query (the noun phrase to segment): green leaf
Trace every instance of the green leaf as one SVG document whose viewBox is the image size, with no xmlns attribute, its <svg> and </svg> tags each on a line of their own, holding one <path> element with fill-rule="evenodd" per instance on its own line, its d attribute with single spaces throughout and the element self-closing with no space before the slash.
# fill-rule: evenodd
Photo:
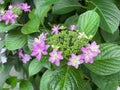
<svg viewBox="0 0 120 90">
<path fill-rule="evenodd" d="M 0 33 L 0 49 L 2 49 L 3 48 L 5 44 L 5 39 L 4 41 L 5 37 L 5 33 Z"/>
<path fill-rule="evenodd" d="M 97 75 L 93 73 L 91 73 L 92 81 L 98 86 L 100 90 L 117 90 L 118 84 L 118 76 L 119 78 L 118 73 L 106 76 L 103 76 Z"/>
<path fill-rule="evenodd" d="M 0 49 L 2 49 L 4 47 L 5 43 L 4 39 L 3 41 L 2 39 L 0 42 Z"/>
<path fill-rule="evenodd" d="M 101 44 L 102 42 L 102 38 L 99 32 L 97 32 L 93 38 L 92 41 L 96 41 L 98 43 L 96 44 Z"/>
<path fill-rule="evenodd" d="M 102 36 L 106 42 L 112 42 L 116 40 L 119 36 L 119 30 L 116 31 L 112 34 L 102 30 L 101 31 Z"/>
<path fill-rule="evenodd" d="M 25 0 L 16 0 L 18 1 L 15 0 L 11 0 L 12 5 L 13 4 L 17 4 L 25 2 Z"/>
<path fill-rule="evenodd" d="M 4 69 L 4 65 L 2 64 L 0 64 L 0 74 Z"/>
<path fill-rule="evenodd" d="M 44 5 L 46 6 L 41 6 L 35 10 L 35 15 L 36 15 L 38 20 L 40 20 L 40 24 L 42 24 L 44 20 L 44 17 L 46 17 L 49 10 L 50 10 L 51 6 L 52 5 Z"/>
<path fill-rule="evenodd" d="M 75 25 L 77 24 L 79 16 L 78 18 L 78 15 L 73 15 L 75 16 L 72 16 L 66 19 L 65 23 L 64 23 L 66 26 Z"/>
<path fill-rule="evenodd" d="M 49 70 L 48 70 L 43 74 L 40 84 L 40 88 L 39 86 L 40 90 L 49 90 L 48 87 L 48 83 L 50 82 L 52 74 L 53 74 L 53 71 Z"/>
<path fill-rule="evenodd" d="M 76 0 L 59 0 L 58 2 L 54 4 L 53 9 L 53 13 L 56 14 L 65 14 L 74 10 L 81 7 L 81 4 Z"/>
<path fill-rule="evenodd" d="M 38 60 L 34 59 L 34 61 L 33 59 L 29 66 L 29 76 L 32 76 L 39 72 L 43 67 L 41 62 Z"/>
<path fill-rule="evenodd" d="M 20 82 L 20 89 L 18 90 L 34 90 L 32 85 L 31 82 L 27 81 L 28 80 L 24 80 Z"/>
<path fill-rule="evenodd" d="M 13 29 L 17 27 L 18 26 L 20 26 L 20 24 L 17 24 L 5 25 L 5 23 L 0 23 L 0 33 L 3 32 L 5 32 Z"/>
<path fill-rule="evenodd" d="M 23 34 L 30 34 L 36 32 L 40 31 L 39 30 L 39 25 L 42 24 L 43 24 L 44 18 L 47 14 L 50 9 L 51 9 L 51 5 L 58 0 L 34 0 L 35 6 L 36 4 L 36 9 L 35 10 L 31 10 L 33 11 L 29 13 L 29 16 L 30 20 L 21 28 L 23 29 L 21 29 Z"/>
<path fill-rule="evenodd" d="M 54 71 L 51 71 L 49 70 L 45 72 L 41 79 L 40 88 L 40 90 L 84 90 L 84 86 L 85 86 L 83 83 L 83 75 L 80 69 L 76 69 L 72 67 L 64 66 L 58 68 Z"/>
<path fill-rule="evenodd" d="M 77 26 L 80 31 L 80 32 L 84 32 L 89 36 L 90 35 L 94 36 L 96 33 L 98 29 L 100 20 L 99 15 L 93 10 L 89 10 L 91 11 L 88 11 L 80 15 L 79 18 L 77 25 Z"/>
<path fill-rule="evenodd" d="M 86 67 L 93 72 L 99 75 L 110 75 L 114 73 L 116 73 L 120 71 L 120 46 L 119 46 L 115 44 L 109 44 L 105 43 L 107 44 L 101 44 L 100 48 L 101 52 L 95 59 L 94 63 L 92 64 L 85 64 Z"/>
<path fill-rule="evenodd" d="M 38 18 L 34 16 L 35 17 L 30 20 L 22 27 L 21 32 L 24 34 L 30 34 L 36 32 L 40 31 L 39 30 L 39 28 L 40 22 Z"/>
<path fill-rule="evenodd" d="M 12 67 L 15 63 L 13 60 L 15 60 L 13 57 L 12 58 L 8 60 L 8 62 L 4 65 L 4 69 L 1 71 L 0 72 L 0 90 L 2 90 L 3 86 L 4 85 L 6 80 L 9 76 L 9 73 Z M 10 61 L 9 62 L 9 60 L 10 60 Z"/>
<path fill-rule="evenodd" d="M 55 4 L 53 3 L 60 1 L 58 0 L 34 0 L 34 3 L 37 9 L 38 8 L 41 6 L 48 5 L 50 5 Z"/>
<path fill-rule="evenodd" d="M 18 80 L 16 76 L 13 76 L 9 78 L 6 80 L 6 83 L 12 86 L 12 88 L 15 88 L 17 84 L 17 82 Z"/>
<path fill-rule="evenodd" d="M 27 36 L 24 35 L 19 32 L 15 31 L 10 33 L 9 33 L 6 38 L 5 41 L 6 48 L 10 50 L 15 50 L 21 48 L 26 44 L 27 40 Z"/>
<path fill-rule="evenodd" d="M 31 51 L 32 51 L 32 50 L 34 39 L 36 37 L 32 36 L 28 36 L 28 46 Z"/>
<path fill-rule="evenodd" d="M 42 71 L 40 70 L 44 67 L 48 69 L 51 69 L 51 65 L 49 61 L 48 62 L 49 56 L 42 56 L 41 60 L 34 59 L 30 64 L 29 67 L 29 76 L 33 76 L 34 75 L 40 71 Z"/>
<path fill-rule="evenodd" d="M 120 20 L 120 11 L 115 4 L 108 0 L 91 0 L 91 3 L 96 7 L 98 12 L 100 16 L 101 21 L 100 26 L 102 29 L 110 33 L 114 33 L 118 28 Z"/>
<path fill-rule="evenodd" d="M 51 69 L 51 63 L 49 61 L 49 56 L 42 56 L 41 62 L 43 66 L 44 67 L 48 69 Z"/>
</svg>

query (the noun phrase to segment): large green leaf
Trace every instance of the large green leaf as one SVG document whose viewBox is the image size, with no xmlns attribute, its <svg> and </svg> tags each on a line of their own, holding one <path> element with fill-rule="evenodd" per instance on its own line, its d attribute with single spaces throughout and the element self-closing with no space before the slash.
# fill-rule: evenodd
<svg viewBox="0 0 120 90">
<path fill-rule="evenodd" d="M 56 3 L 55 4 L 53 7 L 53 13 L 58 14 L 65 14 L 74 10 L 81 7 L 81 4 L 76 0 L 60 0 Z"/>
<path fill-rule="evenodd" d="M 3 86 L 4 85 L 6 80 L 9 76 L 9 73 L 13 65 L 15 64 L 16 58 L 12 57 L 9 58 L 8 56 L 8 62 L 5 64 L 3 69 L 2 70 L 1 72 L 0 70 L 0 90 L 2 90 Z"/>
<path fill-rule="evenodd" d="M 41 70 L 44 66 L 45 68 L 50 69 L 51 67 L 51 65 L 49 61 L 48 60 L 49 56 L 42 56 L 41 60 L 33 59 L 34 60 L 30 63 L 29 68 L 29 76 L 32 76 L 41 71 Z"/>
<path fill-rule="evenodd" d="M 46 71 L 42 77 L 40 85 L 40 90 L 85 90 L 84 88 L 85 86 L 83 82 L 83 75 L 80 69 L 76 69 L 72 67 L 65 66 L 61 66 L 63 67 L 60 67 L 54 71 L 49 71 L 51 70 Z"/>
<path fill-rule="evenodd" d="M 39 60 L 34 59 L 30 64 L 29 67 L 29 76 L 32 76 L 40 71 L 42 68 L 43 67 L 42 64 Z"/>
<path fill-rule="evenodd" d="M 51 5 L 60 0 L 34 0 L 34 3 L 37 9 L 38 8 L 41 6 L 47 5 Z"/>
<path fill-rule="evenodd" d="M 34 16 L 34 18 L 33 18 L 26 23 L 22 28 L 21 30 L 23 34 L 30 34 L 36 32 L 40 31 L 39 30 L 39 26 L 40 22 L 38 18 Z"/>
<path fill-rule="evenodd" d="M 17 27 L 18 26 L 20 26 L 20 24 L 17 24 L 5 25 L 5 23 L 0 23 L 0 33 L 3 32 L 5 32 L 13 29 Z"/>
<path fill-rule="evenodd" d="M 34 0 L 34 1 L 36 8 L 35 10 L 32 10 L 32 12 L 30 12 L 29 16 L 30 20 L 23 26 L 22 31 L 23 34 L 31 34 L 32 33 L 40 31 L 39 30 L 39 25 L 43 23 L 44 19 L 44 18 L 47 14 L 47 13 L 50 9 L 52 4 L 57 1 L 55 0 Z"/>
<path fill-rule="evenodd" d="M 18 80 L 16 76 L 13 76 L 9 77 L 6 81 L 7 84 L 11 85 L 12 88 L 15 88 L 17 84 Z"/>
<path fill-rule="evenodd" d="M 93 35 L 93 37 L 96 33 L 99 26 L 100 19 L 98 14 L 93 10 L 89 10 L 91 11 L 88 11 L 80 15 L 79 18 L 77 25 L 77 26 L 80 31 L 80 32 L 84 32 L 88 35 Z"/>
<path fill-rule="evenodd" d="M 94 63 L 92 64 L 85 64 L 85 66 L 93 72 L 100 75 L 108 75 L 119 72 L 120 70 L 120 46 L 119 46 L 115 44 L 101 44 L 100 49 L 101 49 L 101 53 L 96 57 Z"/>
<path fill-rule="evenodd" d="M 106 76 L 103 76 L 97 75 L 93 73 L 91 73 L 92 81 L 98 86 L 100 90 L 117 90 L 118 84 L 118 76 L 119 78 L 118 73 Z"/>
<path fill-rule="evenodd" d="M 75 25 L 77 24 L 79 16 L 78 18 L 78 15 L 73 15 L 75 16 L 72 16 L 66 19 L 65 23 L 64 23 L 66 26 Z"/>
<path fill-rule="evenodd" d="M 28 80 L 24 80 L 20 82 L 20 89 L 18 90 L 34 90 L 32 85 L 31 82 L 27 81 Z"/>
<path fill-rule="evenodd" d="M 120 20 L 120 11 L 114 3 L 108 0 L 91 0 L 90 2 L 96 7 L 101 19 L 100 27 L 104 30 L 110 33 L 114 33 L 118 28 Z"/>
<path fill-rule="evenodd" d="M 27 40 L 27 36 L 24 35 L 19 32 L 15 31 L 16 32 L 12 32 L 8 34 L 5 40 L 5 44 L 7 49 L 11 50 L 15 50 L 21 48 L 26 44 Z"/>
<path fill-rule="evenodd" d="M 112 42 L 116 40 L 119 36 L 119 30 L 116 31 L 112 34 L 102 30 L 101 31 L 102 36 L 106 42 Z"/>
</svg>

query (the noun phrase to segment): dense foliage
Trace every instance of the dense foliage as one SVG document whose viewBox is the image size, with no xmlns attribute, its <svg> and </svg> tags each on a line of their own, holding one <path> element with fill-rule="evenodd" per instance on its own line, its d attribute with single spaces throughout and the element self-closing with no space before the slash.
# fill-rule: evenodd
<svg viewBox="0 0 120 90">
<path fill-rule="evenodd" d="M 19 90 L 116 90 L 120 83 L 120 32 L 119 28 L 120 24 L 120 0 L 0 0 L 0 90 L 12 90 L 16 88 Z M 19 75 L 14 75 L 10 74 L 13 67 L 18 74 Z"/>
</svg>

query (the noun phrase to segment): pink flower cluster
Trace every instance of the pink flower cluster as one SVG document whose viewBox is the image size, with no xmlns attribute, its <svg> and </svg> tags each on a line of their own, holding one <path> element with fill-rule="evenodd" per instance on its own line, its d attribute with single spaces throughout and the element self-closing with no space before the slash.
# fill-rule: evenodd
<svg viewBox="0 0 120 90">
<path fill-rule="evenodd" d="M 75 66 L 73 67 L 78 68 L 80 64 L 85 63 L 83 62 L 88 63 L 93 63 L 94 61 L 94 57 L 96 57 L 100 52 L 99 45 L 95 44 L 97 43 L 95 42 L 92 43 L 87 45 L 87 47 L 83 47 L 81 48 L 82 54 L 78 55 L 72 54 L 70 59 L 69 60 L 68 65 L 71 66 Z"/>
<path fill-rule="evenodd" d="M 19 16 L 15 14 L 13 14 L 12 10 L 7 10 L 6 9 L 5 14 L 0 14 L 0 21 L 5 21 L 6 26 L 9 22 L 13 24 L 15 23 L 15 19 Z"/>
<path fill-rule="evenodd" d="M 54 34 L 58 34 L 60 30 L 64 28 L 64 26 L 56 25 L 52 27 L 52 33 Z M 77 29 L 77 27 L 75 25 L 71 25 L 67 28 L 72 31 Z"/>
<path fill-rule="evenodd" d="M 14 14 L 12 10 L 13 7 L 15 7 L 19 8 L 24 11 L 27 12 L 31 11 L 30 10 L 30 6 L 26 3 L 19 3 L 21 4 L 13 5 L 14 6 L 10 5 L 9 8 L 10 9 L 0 12 L 0 22 L 3 21 L 5 21 L 6 26 L 9 22 L 13 24 L 15 23 L 15 19 L 19 16 L 15 14 Z"/>
<path fill-rule="evenodd" d="M 18 51 L 18 55 L 20 59 L 21 59 L 23 63 L 27 63 L 31 58 L 32 57 L 28 54 L 23 54 L 23 52 L 20 48 Z"/>
<path fill-rule="evenodd" d="M 33 43 L 32 54 L 30 55 L 34 56 L 39 60 L 41 60 L 42 56 L 43 55 L 47 55 L 48 54 L 47 51 L 50 45 L 47 45 L 45 44 L 46 38 L 47 33 L 44 34 L 43 32 L 40 36 L 37 37 L 39 38 L 35 38 Z M 57 67 L 58 66 L 60 65 L 60 60 L 64 59 L 63 58 L 62 53 L 61 51 L 57 51 L 56 49 L 52 49 L 54 50 L 50 53 L 50 57 L 49 60 L 51 63 L 55 63 Z"/>
<path fill-rule="evenodd" d="M 75 31 L 77 29 L 76 25 L 70 25 L 68 29 L 73 31 L 74 29 Z"/>
<path fill-rule="evenodd" d="M 19 3 L 21 4 L 17 4 L 17 8 L 18 7 L 24 11 L 26 12 L 30 12 L 30 6 L 26 3 Z"/>
<path fill-rule="evenodd" d="M 12 10 L 14 8 L 19 8 L 24 11 L 26 12 L 30 12 L 30 6 L 26 3 L 21 3 L 14 5 L 10 5 L 9 8 L 9 10 Z"/>
<path fill-rule="evenodd" d="M 36 37 L 33 43 L 32 54 L 30 55 L 35 56 L 36 56 L 37 59 L 40 60 L 42 56 L 42 54 L 45 55 L 47 55 L 47 50 L 49 47 L 50 46 L 45 44 L 46 39 L 46 35 L 48 34 L 44 33 L 46 34 L 42 33 L 37 39 Z"/>
<path fill-rule="evenodd" d="M 96 42 L 92 42 L 92 43 L 87 45 L 87 47 L 85 47 L 81 48 L 81 50 L 83 54 L 82 55 L 84 59 L 85 63 L 93 63 L 94 59 L 94 57 L 96 57 L 100 52 L 99 45 L 96 44 Z"/>
<path fill-rule="evenodd" d="M 60 29 L 61 29 L 61 26 L 60 25 L 56 25 L 52 27 L 52 33 L 54 34 L 58 34 Z"/>
</svg>

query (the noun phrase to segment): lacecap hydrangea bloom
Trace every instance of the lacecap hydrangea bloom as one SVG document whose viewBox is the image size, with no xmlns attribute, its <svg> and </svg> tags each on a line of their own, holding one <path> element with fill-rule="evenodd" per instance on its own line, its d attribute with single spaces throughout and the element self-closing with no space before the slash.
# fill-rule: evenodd
<svg viewBox="0 0 120 90">
<path fill-rule="evenodd" d="M 67 28 L 63 26 L 57 25 L 52 27 L 52 31 L 50 37 L 49 34 L 47 38 L 47 34 L 49 33 L 43 33 L 38 36 L 38 38 L 35 38 L 33 43 L 32 54 L 30 55 L 34 56 L 39 60 L 41 60 L 42 56 L 43 55 L 47 55 L 47 58 L 49 55 L 49 59 L 48 61 L 56 65 L 56 66 L 60 66 L 61 60 L 65 60 L 69 61 L 67 63 L 68 66 L 72 66 L 76 68 L 76 69 L 80 67 L 78 66 L 84 63 L 93 63 L 94 61 L 94 57 L 96 57 L 100 52 L 99 46 L 95 41 L 90 44 L 89 41 L 92 37 L 91 36 L 87 36 L 84 32 L 79 32 L 76 27 L 75 25 L 71 25 L 68 29 L 69 30 L 66 30 Z M 47 49 L 50 48 L 49 50 Z"/>
</svg>

